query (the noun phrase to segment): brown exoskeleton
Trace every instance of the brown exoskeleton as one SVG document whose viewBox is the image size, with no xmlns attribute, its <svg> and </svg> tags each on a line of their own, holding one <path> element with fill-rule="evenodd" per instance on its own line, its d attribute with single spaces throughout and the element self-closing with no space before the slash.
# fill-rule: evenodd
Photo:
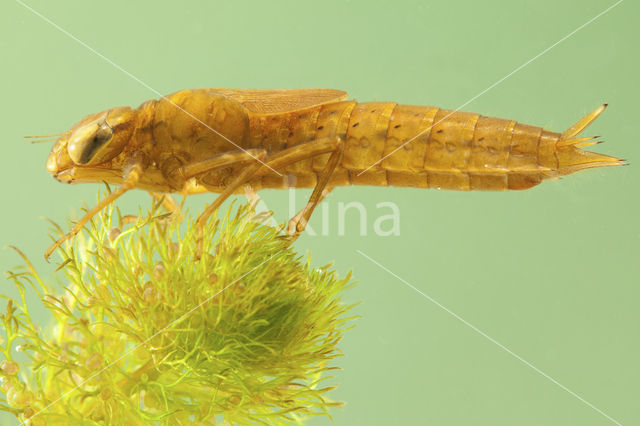
<svg viewBox="0 0 640 426">
<path fill-rule="evenodd" d="M 58 140 L 47 159 L 47 169 L 59 181 L 67 183 L 104 182 L 121 185 L 87 213 L 73 228 L 46 251 L 45 259 L 64 241 L 79 232 L 91 217 L 128 190 L 138 188 L 161 193 L 184 193 L 217 192 L 219 197 L 197 218 L 200 227 L 227 197 L 248 185 L 257 190 L 264 188 L 286 188 L 294 182 L 296 187 L 314 187 L 313 192 L 305 208 L 290 221 L 288 230 L 293 239 L 303 230 L 314 209 L 331 187 L 350 184 L 468 190 L 495 190 L 524 189 L 583 169 L 624 164 L 620 159 L 579 149 L 595 143 L 591 137 L 577 138 L 578 134 L 602 112 L 606 105 L 601 106 L 561 134 L 508 120 L 428 106 L 412 106 L 386 102 L 359 103 L 347 99 L 346 92 L 328 89 L 273 90 L 196 89 L 180 91 L 157 100 L 148 101 L 137 108 L 118 107 L 85 117 Z"/>
</svg>

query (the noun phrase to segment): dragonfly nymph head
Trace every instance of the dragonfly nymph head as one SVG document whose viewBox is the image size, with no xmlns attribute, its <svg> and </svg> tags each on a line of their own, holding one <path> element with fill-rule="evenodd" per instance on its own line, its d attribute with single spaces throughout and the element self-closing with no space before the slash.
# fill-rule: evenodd
<svg viewBox="0 0 640 426">
<path fill-rule="evenodd" d="M 70 180 L 67 176 L 81 168 L 93 168 L 114 159 L 123 149 L 129 141 L 134 128 L 135 116 L 135 111 L 128 107 L 118 107 L 95 114 L 86 117 L 75 125 L 71 130 L 58 140 L 52 149 L 47 161 L 47 170 L 60 180 Z"/>
</svg>

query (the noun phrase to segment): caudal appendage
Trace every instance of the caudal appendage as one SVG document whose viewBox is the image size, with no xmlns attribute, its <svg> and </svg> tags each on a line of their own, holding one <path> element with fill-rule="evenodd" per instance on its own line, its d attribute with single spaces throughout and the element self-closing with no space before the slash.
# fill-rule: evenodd
<svg viewBox="0 0 640 426">
<path fill-rule="evenodd" d="M 600 141 L 594 141 L 598 136 L 588 137 L 576 137 L 602 113 L 608 105 L 604 104 L 581 119 L 562 134 L 556 144 L 556 153 L 558 161 L 558 175 L 565 175 L 589 168 L 627 165 L 622 159 L 615 157 L 583 150 L 585 148 L 600 143 Z"/>
</svg>

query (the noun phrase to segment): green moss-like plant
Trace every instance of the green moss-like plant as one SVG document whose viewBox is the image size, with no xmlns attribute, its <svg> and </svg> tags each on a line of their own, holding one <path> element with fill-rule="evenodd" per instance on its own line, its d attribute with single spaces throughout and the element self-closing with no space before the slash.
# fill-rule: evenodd
<svg viewBox="0 0 640 426">
<path fill-rule="evenodd" d="M 0 316 L 6 334 L 0 345 L 4 359 L 0 363 L 0 409 L 13 413 L 25 424 L 264 424 L 301 423 L 308 415 L 327 414 L 329 407 L 338 405 L 325 395 L 332 388 L 321 383 L 333 367 L 327 363 L 340 354 L 336 346 L 350 322 L 345 315 L 350 307 L 340 303 L 339 293 L 349 285 L 349 277 L 340 280 L 328 267 L 314 268 L 300 258 L 274 228 L 260 224 L 247 206 L 232 211 L 231 207 L 222 220 L 211 220 L 204 230 L 203 255 L 196 261 L 197 229 L 193 220 L 151 211 L 128 226 L 120 225 L 123 220 L 115 208 L 105 209 L 79 237 L 58 252 L 63 257 L 64 290 L 56 292 L 43 282 L 25 256 L 26 268 L 8 274 L 22 295 L 19 302 L 8 300 L 6 312 Z M 55 320 L 53 328 L 41 328 L 31 316 L 26 299 L 27 284 L 34 289 Z"/>
</svg>

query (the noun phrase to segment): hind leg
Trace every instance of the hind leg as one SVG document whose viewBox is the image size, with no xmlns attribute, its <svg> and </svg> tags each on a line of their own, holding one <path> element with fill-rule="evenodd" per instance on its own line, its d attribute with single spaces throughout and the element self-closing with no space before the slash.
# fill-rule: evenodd
<svg viewBox="0 0 640 426">
<path fill-rule="evenodd" d="M 286 149 L 270 158 L 267 159 L 267 165 L 276 170 L 280 169 L 290 164 L 310 158 L 319 155 L 327 153 L 331 153 L 328 161 L 319 176 L 311 196 L 305 207 L 289 221 L 287 232 L 291 241 L 297 239 L 300 233 L 303 232 L 314 210 L 332 189 L 326 187 L 342 157 L 344 147 L 344 143 L 340 137 L 334 137 L 332 138 L 325 138 L 299 145 Z M 268 170 L 264 167 L 255 175 L 265 174 Z"/>
</svg>

